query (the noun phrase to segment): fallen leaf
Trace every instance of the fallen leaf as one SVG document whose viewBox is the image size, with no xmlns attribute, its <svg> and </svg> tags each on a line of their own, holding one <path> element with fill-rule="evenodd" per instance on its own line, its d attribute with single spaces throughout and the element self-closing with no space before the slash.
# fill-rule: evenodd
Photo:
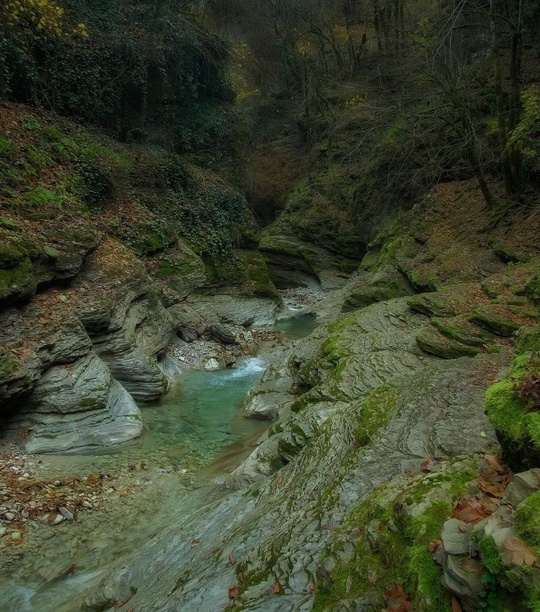
<svg viewBox="0 0 540 612">
<path fill-rule="evenodd" d="M 228 561 L 231 566 L 234 565 L 235 565 L 236 561 L 235 557 L 231 554 L 230 553 Z"/>
<path fill-rule="evenodd" d="M 387 608 L 382 612 L 411 612 L 412 610 L 411 602 L 409 600 L 409 596 L 400 585 L 396 583 L 385 593 L 385 597 Z"/>
<path fill-rule="evenodd" d="M 508 564 L 533 566 L 536 561 L 536 551 L 517 537 L 513 537 L 505 540 L 502 546 L 503 550 L 502 558 L 504 563 Z"/>
<path fill-rule="evenodd" d="M 436 464 L 435 460 L 431 457 L 426 457 L 428 458 L 424 459 L 420 465 L 420 470 L 423 472 L 428 472 L 432 471 Z"/>
<path fill-rule="evenodd" d="M 200 544 L 200 540 L 196 539 L 193 539 L 191 542 L 191 548 L 195 548 L 196 547 Z"/>
<path fill-rule="evenodd" d="M 239 579 L 240 583 L 243 583 L 244 581 L 244 574 L 243 572 L 239 572 L 238 575 L 238 581 Z"/>
<path fill-rule="evenodd" d="M 455 595 L 452 595 L 451 602 L 451 604 L 452 612 L 462 612 L 462 607 Z"/>
<path fill-rule="evenodd" d="M 494 455 L 485 455 L 485 459 L 488 464 L 491 468 L 497 472 L 502 473 L 506 470 L 505 469 L 501 464 L 498 458 Z"/>
<path fill-rule="evenodd" d="M 273 592 L 276 594 L 278 594 L 282 591 L 281 586 L 279 583 L 280 582 L 276 582 L 273 587 Z"/>
<path fill-rule="evenodd" d="M 281 485 L 283 482 L 283 478 L 281 475 L 278 479 L 277 484 Z"/>
<path fill-rule="evenodd" d="M 446 556 L 441 540 L 436 540 L 429 543 L 428 549 L 431 553 L 434 560 L 440 565 L 442 565 L 444 560 Z"/>
<path fill-rule="evenodd" d="M 228 595 L 229 599 L 235 599 L 239 596 L 240 592 L 240 588 L 239 585 L 233 585 L 228 588 Z"/>
</svg>

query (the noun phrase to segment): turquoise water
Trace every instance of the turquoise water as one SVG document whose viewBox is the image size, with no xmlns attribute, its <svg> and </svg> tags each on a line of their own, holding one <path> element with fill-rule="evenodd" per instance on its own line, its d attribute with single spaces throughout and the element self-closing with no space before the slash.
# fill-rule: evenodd
<svg viewBox="0 0 540 612">
<path fill-rule="evenodd" d="M 180 375 L 177 387 L 166 396 L 157 404 L 141 408 L 146 430 L 135 446 L 143 453 L 159 448 L 173 463 L 184 460 L 186 456 L 196 457 L 209 461 L 215 458 L 224 447 L 243 437 L 263 431 L 269 425 L 253 420 L 240 417 L 237 414 L 248 391 L 265 369 L 266 363 L 262 357 L 247 358 L 235 368 L 210 372 L 187 371 Z"/>
</svg>

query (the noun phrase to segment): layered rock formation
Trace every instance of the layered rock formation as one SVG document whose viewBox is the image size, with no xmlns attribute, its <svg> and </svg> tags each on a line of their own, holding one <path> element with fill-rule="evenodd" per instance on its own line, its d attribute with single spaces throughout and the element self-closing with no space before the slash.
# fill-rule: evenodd
<svg viewBox="0 0 540 612">
<path fill-rule="evenodd" d="M 87 596 L 84 610 L 107 609 L 130 596 L 129 607 L 163 611 L 183 609 L 206 611 L 226 607 L 232 610 L 379 610 L 401 600 L 414 610 L 451 610 L 452 597 L 466 609 L 474 609 L 492 593 L 514 603 L 510 609 L 536 609 L 538 594 L 531 577 L 538 554 L 537 523 L 533 518 L 537 493 L 517 501 L 516 532 L 508 535 L 516 555 L 505 556 L 500 523 L 512 493 L 503 498 L 506 468 L 494 468 L 494 455 L 502 453 L 496 433 L 505 423 L 496 408 L 508 393 L 518 393 L 505 383 L 491 403 L 499 420 L 486 416 L 485 392 L 491 383 L 506 376 L 513 352 L 510 333 L 534 325 L 536 316 L 533 274 L 540 264 L 532 251 L 523 264 L 511 265 L 464 233 L 452 234 L 448 218 L 427 224 L 433 238 L 414 241 L 415 222 L 427 223 L 418 208 L 398 232 L 375 244 L 361 272 L 342 292 L 346 310 L 357 309 L 323 326 L 274 363 L 250 393 L 244 411 L 250 415 L 274 420 L 267 435 L 250 457 L 221 483 L 233 490 L 223 499 L 186 517 L 135 555 L 128 555 Z M 455 537 L 453 513 L 468 525 L 476 525 L 483 513 L 491 519 L 476 528 L 485 544 L 476 552 L 464 537 Z M 537 438 L 525 407 L 515 428 L 506 428 L 514 443 Z M 402 294 L 421 289 L 430 292 L 409 297 L 376 296 L 381 287 L 397 287 Z M 530 361 L 537 336 L 529 334 L 522 348 Z M 437 222 L 444 226 L 448 248 L 444 249 Z M 494 580 L 487 588 L 482 577 L 486 568 Z M 361 290 L 361 301 L 347 299 Z M 427 254 L 437 244 L 438 252 Z"/>
</svg>

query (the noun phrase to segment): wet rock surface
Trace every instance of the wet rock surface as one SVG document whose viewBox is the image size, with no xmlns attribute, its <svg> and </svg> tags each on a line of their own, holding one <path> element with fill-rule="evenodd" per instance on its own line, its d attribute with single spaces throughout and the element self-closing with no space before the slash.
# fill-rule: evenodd
<svg viewBox="0 0 540 612">
<path fill-rule="evenodd" d="M 415 342 L 416 334 L 426 322 L 424 316 L 412 314 L 403 298 L 369 307 L 339 322 L 322 327 L 296 347 L 288 362 L 295 398 L 279 410 L 279 418 L 270 429 L 269 436 L 225 482 L 234 488 L 255 481 L 250 488 L 231 493 L 225 500 L 186 518 L 186 522 L 145 548 L 145 557 L 165 566 L 157 575 L 148 575 L 148 562 L 134 556 L 128 558 L 88 596 L 87 605 L 102 605 L 112 596 L 120 602 L 132 586 L 138 589 L 130 604 L 152 610 L 210 610 L 229 604 L 228 588 L 238 583 L 239 595 L 234 604 L 262 610 L 310 609 L 313 603 L 313 585 L 320 557 L 328 538 L 363 498 L 395 477 L 419 468 L 426 455 L 441 460 L 498 446 L 483 410 L 483 388 L 474 384 L 480 371 L 497 371 L 508 359 L 502 354 L 456 359 L 449 362 L 424 355 Z M 234 567 L 226 563 L 230 555 L 238 561 Z M 189 543 L 195 537 L 199 543 L 194 550 Z M 470 425 L 464 432 L 462 424 L 465 417 Z M 273 587 L 280 583 L 279 598 Z"/>
</svg>

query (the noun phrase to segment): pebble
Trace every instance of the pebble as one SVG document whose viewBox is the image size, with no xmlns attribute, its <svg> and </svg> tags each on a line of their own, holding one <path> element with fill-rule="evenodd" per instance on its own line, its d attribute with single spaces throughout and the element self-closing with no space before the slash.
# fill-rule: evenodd
<svg viewBox="0 0 540 612">
<path fill-rule="evenodd" d="M 73 520 L 74 516 L 72 512 L 70 512 L 67 508 L 63 507 L 59 507 L 58 510 L 63 517 L 65 519 L 69 521 Z"/>
<path fill-rule="evenodd" d="M 21 539 L 22 537 L 22 536 L 21 532 L 17 531 L 15 531 L 11 533 L 11 536 L 12 540 L 17 541 Z"/>
<path fill-rule="evenodd" d="M 57 514 L 52 524 L 55 525 L 56 525 L 64 521 L 64 517 L 60 514 Z"/>
<path fill-rule="evenodd" d="M 87 509 L 91 509 L 93 508 L 92 504 L 87 501 L 83 501 L 81 505 L 85 508 Z"/>
<path fill-rule="evenodd" d="M 7 529 L 4 527 L 0 527 L 0 537 L 2 537 L 7 533 Z"/>
<path fill-rule="evenodd" d="M 7 512 L 5 515 L 5 519 L 9 521 L 13 521 L 15 517 L 15 514 L 11 512 Z"/>
</svg>

